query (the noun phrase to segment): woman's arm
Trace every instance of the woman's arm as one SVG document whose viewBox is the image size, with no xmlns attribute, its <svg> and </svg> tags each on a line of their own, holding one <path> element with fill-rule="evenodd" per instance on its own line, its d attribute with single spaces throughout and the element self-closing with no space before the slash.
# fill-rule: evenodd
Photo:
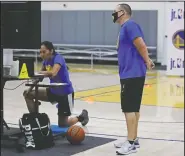
<svg viewBox="0 0 185 156">
<path fill-rule="evenodd" d="M 38 82 L 43 80 L 44 79 L 40 80 L 42 79 L 36 79 L 32 82 L 35 84 L 38 83 Z M 31 91 L 33 90 L 34 86 L 33 86 L 29 87 L 29 88 L 27 92 L 27 94 Z M 41 71 L 45 71 L 46 70 L 44 65 L 42 65 L 41 70 Z"/>
<path fill-rule="evenodd" d="M 59 69 L 60 71 L 61 65 L 57 63 L 55 64 L 54 65 L 51 71 L 40 71 L 39 73 L 43 74 L 49 77 L 55 77 L 58 73 Z"/>
</svg>

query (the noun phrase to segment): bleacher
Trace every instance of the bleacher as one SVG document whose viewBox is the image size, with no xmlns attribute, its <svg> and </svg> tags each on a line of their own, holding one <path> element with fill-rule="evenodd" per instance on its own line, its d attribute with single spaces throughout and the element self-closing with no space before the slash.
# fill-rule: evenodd
<svg viewBox="0 0 185 156">
<path fill-rule="evenodd" d="M 97 60 L 108 61 L 117 61 L 117 55 L 116 46 L 110 45 L 89 45 L 71 44 L 54 44 L 56 51 L 63 55 L 66 58 L 64 59 L 81 60 L 89 60 L 93 61 Z M 39 54 L 39 49 L 13 49 L 13 53 L 14 57 L 40 57 Z M 156 53 L 157 49 L 156 47 L 148 46 L 147 49 L 148 47 L 149 54 L 153 61 L 156 61 Z"/>
</svg>

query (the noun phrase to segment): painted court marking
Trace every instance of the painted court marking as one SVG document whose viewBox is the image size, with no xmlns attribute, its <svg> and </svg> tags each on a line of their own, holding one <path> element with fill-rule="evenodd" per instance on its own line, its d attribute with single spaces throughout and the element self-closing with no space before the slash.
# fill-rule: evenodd
<svg viewBox="0 0 185 156">
<path fill-rule="evenodd" d="M 175 80 L 173 79 L 169 79 L 171 78 L 164 80 L 164 78 L 157 78 L 148 79 L 145 81 L 145 85 L 143 93 L 142 103 L 143 105 L 154 106 L 180 108 L 184 108 L 184 91 L 183 93 L 184 86 L 183 84 L 179 84 L 177 85 Z M 93 103 L 94 102 L 103 102 L 116 103 L 120 103 L 120 85 L 114 85 L 110 86 L 83 91 L 77 92 L 75 94 L 75 99 L 83 100 L 89 102 Z M 181 77 L 180 79 L 177 79 L 182 81 Z"/>
<path fill-rule="evenodd" d="M 157 138 L 151 138 L 143 137 L 139 137 L 137 138 L 148 140 L 159 141 L 174 142 L 180 142 L 184 143 L 184 140 L 175 139 L 171 139 Z M 119 138 L 122 137 L 126 137 L 128 136 L 118 135 L 109 134 L 97 133 L 92 133 L 86 132 L 86 134 L 90 135 L 94 135 L 104 137 L 102 136 L 109 137 Z M 17 124 L 9 123 L 7 124 L 14 125 L 11 127 L 17 128 L 20 126 Z"/>
</svg>

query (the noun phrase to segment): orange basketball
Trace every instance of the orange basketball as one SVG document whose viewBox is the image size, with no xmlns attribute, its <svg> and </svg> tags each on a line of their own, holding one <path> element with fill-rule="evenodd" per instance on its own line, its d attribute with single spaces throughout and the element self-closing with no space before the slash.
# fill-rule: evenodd
<svg viewBox="0 0 185 156">
<path fill-rule="evenodd" d="M 80 144 L 85 138 L 85 133 L 83 129 L 84 128 L 82 128 L 78 126 L 74 125 L 75 126 L 71 126 L 68 130 L 66 136 L 68 141 L 72 144 Z"/>
</svg>

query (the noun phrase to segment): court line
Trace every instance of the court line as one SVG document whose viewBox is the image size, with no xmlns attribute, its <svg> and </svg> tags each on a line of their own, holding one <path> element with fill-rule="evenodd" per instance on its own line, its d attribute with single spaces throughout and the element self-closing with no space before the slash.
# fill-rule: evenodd
<svg viewBox="0 0 185 156">
<path fill-rule="evenodd" d="M 137 137 L 140 139 L 150 140 L 161 141 L 174 142 L 183 142 L 184 144 L 184 140 L 170 139 L 155 138 L 151 138 L 141 137 Z M 108 137 L 126 137 L 128 136 L 114 135 L 108 134 L 94 133 L 88 133 L 86 134 L 95 135 L 100 135 Z"/>
<path fill-rule="evenodd" d="M 184 122 L 178 122 L 180 121 L 176 122 L 172 122 L 168 121 L 170 122 L 166 122 L 152 121 L 140 121 L 138 122 L 147 123 L 155 123 L 164 124 L 162 123 L 169 124 L 184 124 Z M 104 118 L 103 118 L 91 116 L 88 117 L 101 120 L 111 121 L 115 121 L 122 122 L 127 120 L 116 119 Z M 79 115 L 77 114 L 72 114 L 75 115 Z"/>
<path fill-rule="evenodd" d="M 75 100 L 78 100 L 85 101 L 81 99 L 86 98 L 88 98 L 89 97 L 103 95 L 109 93 L 111 93 L 116 92 L 121 90 L 112 90 L 114 91 L 109 91 L 96 94 L 86 95 L 88 96 L 83 96 L 75 98 Z M 143 103 L 143 106 L 154 106 L 161 107 L 172 108 L 181 109 L 185 109 L 183 108 L 176 107 L 164 106 L 160 106 L 152 104 L 150 105 L 144 105 Z M 95 101 L 95 102 L 99 102 L 114 103 L 118 103 L 116 102 L 115 102 L 101 101 L 103 100 L 99 101 Z M 154 85 L 158 83 L 152 83 L 148 85 Z M 86 90 L 86 91 L 93 90 L 95 89 L 89 89 L 90 90 Z M 101 88 L 96 88 L 96 89 L 100 89 Z M 162 83 L 166 82 L 168 81 L 165 81 Z M 106 86 L 108 87 L 112 87 L 110 86 Z M 106 88 L 106 87 L 102 87 L 102 88 Z M 149 94 L 145 94 L 143 95 L 147 95 Z M 144 84 L 147 85 L 149 84 Z M 115 86 L 117 85 L 112 85 Z M 83 92 L 82 90 L 81 92 Z M 77 93 L 79 93 L 78 91 Z"/>
<path fill-rule="evenodd" d="M 148 140 L 164 141 L 171 142 L 184 142 L 184 140 L 170 139 L 155 138 L 149 138 L 143 137 L 139 137 L 137 138 Z M 100 135 L 108 137 L 126 137 L 128 136 L 116 135 L 107 134 L 99 133 L 88 133 L 88 132 L 85 134 L 96 135 Z M 18 124 L 8 123 L 7 124 L 19 126 Z"/>
<path fill-rule="evenodd" d="M 110 87 L 117 86 L 121 84 L 116 84 L 114 85 L 106 86 L 93 88 L 89 89 L 82 90 L 78 91 L 75 91 L 75 93 L 80 93 L 81 92 L 93 90 L 105 88 Z"/>
<path fill-rule="evenodd" d="M 84 98 L 88 98 L 89 97 L 101 95 L 109 93 L 111 93 L 116 92 L 121 90 L 112 90 L 114 91 L 109 91 L 96 94 L 92 94 L 87 96 L 82 96 L 74 99 L 77 100 L 82 100 Z"/>
<path fill-rule="evenodd" d="M 117 84 L 106 86 L 99 87 L 87 89 L 78 91 L 75 91 L 75 93 L 80 93 L 81 92 L 88 91 L 92 90 L 105 88 L 110 87 L 121 85 L 119 84 L 121 83 Z M 156 79 L 156 77 L 152 77 L 150 78 L 146 78 L 151 80 L 153 79 Z M 148 85 L 152 85 L 154 84 L 150 84 Z M 158 83 L 153 83 L 156 84 Z M 165 80 L 165 82 L 166 82 L 166 81 Z M 145 85 L 146 85 L 146 84 L 145 83 Z"/>
<path fill-rule="evenodd" d="M 121 90 L 119 89 L 120 90 L 116 90 L 104 92 L 96 94 L 92 94 L 87 96 L 83 96 L 76 98 L 75 99 L 75 100 L 79 100 L 83 98 L 87 98 L 92 96 L 103 95 L 104 94 L 116 92 Z M 99 88 L 91 89 L 83 90 L 86 91 L 88 91 L 97 89 L 101 89 L 101 87 Z M 151 83 L 149 84 L 144 84 L 147 85 L 154 85 L 158 83 Z M 102 87 L 103 88 L 112 87 L 110 86 L 105 86 L 107 87 Z M 83 92 L 84 91 L 78 91 L 80 92 L 77 91 L 76 93 Z M 160 82 L 163 83 L 168 81 L 163 81 L 165 82 Z M 111 85 L 114 86 L 118 86 L 116 85 Z"/>
<path fill-rule="evenodd" d="M 121 90 L 120 89 L 118 90 L 108 91 L 96 94 L 86 95 L 88 96 L 82 96 L 74 99 L 77 100 L 83 100 L 81 99 L 86 98 L 94 96 L 103 95 L 104 94 L 116 92 Z M 88 89 L 87 91 L 89 91 Z M 98 87 L 98 89 L 99 89 L 99 88 Z M 97 102 L 98 102 L 98 101 L 97 100 Z"/>
<path fill-rule="evenodd" d="M 141 104 L 142 106 L 151 107 L 156 107 L 169 108 L 180 109 L 181 110 L 185 108 L 176 107 L 164 106 L 162 106 L 151 104 L 149 105 L 145 104 Z M 114 102 L 104 101 L 100 100 L 102 101 L 95 101 L 94 99 L 94 102 L 105 103 L 117 104 L 121 104 L 118 102 Z M 83 99 L 74 99 L 77 100 L 85 102 L 84 101 Z M 147 95 L 149 94 L 144 94 Z"/>
</svg>

